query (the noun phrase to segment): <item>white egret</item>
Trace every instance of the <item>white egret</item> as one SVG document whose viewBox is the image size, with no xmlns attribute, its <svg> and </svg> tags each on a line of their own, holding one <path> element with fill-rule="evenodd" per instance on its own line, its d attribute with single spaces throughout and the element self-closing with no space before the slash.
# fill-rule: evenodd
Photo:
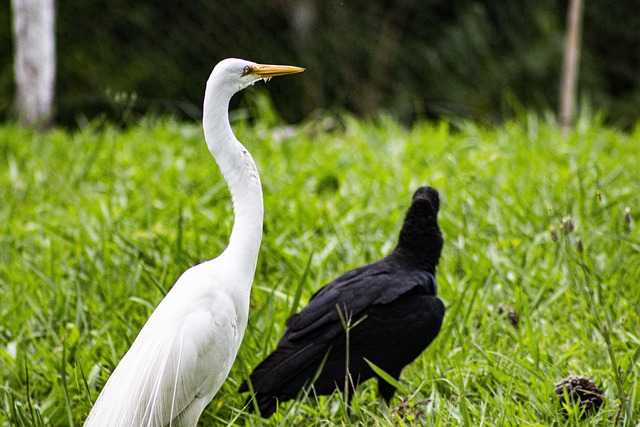
<svg viewBox="0 0 640 427">
<path fill-rule="evenodd" d="M 195 426 L 201 414 L 226 379 L 238 351 L 247 325 L 250 294 L 263 229 L 263 203 L 260 179 L 251 155 L 233 134 L 228 117 L 229 101 L 235 93 L 259 80 L 305 71 L 300 67 L 258 64 L 240 59 L 225 59 L 216 65 L 207 81 L 203 111 L 203 128 L 208 149 L 216 160 L 231 192 L 235 219 L 228 246 L 218 257 L 190 268 L 184 272 L 154 311 L 110 377 L 87 418 L 85 426 L 117 427 L 132 426 Z"/>
</svg>

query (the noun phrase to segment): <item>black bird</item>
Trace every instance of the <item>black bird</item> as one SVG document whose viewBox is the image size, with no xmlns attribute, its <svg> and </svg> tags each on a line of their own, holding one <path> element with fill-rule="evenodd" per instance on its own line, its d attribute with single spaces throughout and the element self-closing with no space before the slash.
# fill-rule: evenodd
<svg viewBox="0 0 640 427">
<path fill-rule="evenodd" d="M 443 244 L 443 238 L 437 223 L 439 204 L 438 192 L 430 187 L 422 187 L 414 194 L 411 206 L 406 215 L 396 248 L 381 260 L 352 270 L 342 275 L 319 290 L 302 310 L 288 319 L 284 335 L 273 352 L 255 368 L 250 377 L 258 407 L 262 416 L 268 419 L 275 411 L 278 403 L 292 399 L 317 376 L 313 384 L 314 395 L 328 395 L 345 385 L 346 367 L 346 337 L 344 321 L 350 319 L 353 326 L 349 331 L 349 373 L 352 386 L 376 376 L 365 358 L 397 380 L 403 368 L 414 360 L 436 337 L 442 325 L 445 308 L 437 293 L 435 273 Z M 395 391 L 395 387 L 378 376 L 378 393 L 389 403 Z M 250 391 L 246 380 L 240 387 L 240 392 Z"/>
</svg>

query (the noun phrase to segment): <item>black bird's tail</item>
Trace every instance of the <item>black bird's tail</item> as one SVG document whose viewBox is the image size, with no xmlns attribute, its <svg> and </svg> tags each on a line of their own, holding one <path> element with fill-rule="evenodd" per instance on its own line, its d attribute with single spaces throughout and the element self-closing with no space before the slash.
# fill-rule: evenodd
<svg viewBox="0 0 640 427">
<path fill-rule="evenodd" d="M 324 346 L 309 344 L 302 348 L 297 348 L 288 344 L 285 336 L 275 350 L 253 370 L 250 376 L 251 385 L 255 394 L 254 398 L 262 417 L 268 418 L 276 411 L 278 403 L 296 398 L 298 394 L 315 374 L 322 361 L 325 353 Z M 248 383 L 244 380 L 239 389 L 240 393 L 250 391 Z M 255 410 L 250 396 L 247 401 L 249 411 Z"/>
</svg>

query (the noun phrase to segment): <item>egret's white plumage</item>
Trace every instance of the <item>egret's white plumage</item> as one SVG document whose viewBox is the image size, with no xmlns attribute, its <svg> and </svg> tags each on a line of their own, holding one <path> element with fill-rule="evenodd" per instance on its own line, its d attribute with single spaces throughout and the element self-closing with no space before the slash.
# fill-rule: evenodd
<svg viewBox="0 0 640 427">
<path fill-rule="evenodd" d="M 260 180 L 253 158 L 234 135 L 229 124 L 228 107 L 231 97 L 237 92 L 259 80 L 304 71 L 297 67 L 259 64 L 239 59 L 225 59 L 215 66 L 207 82 L 204 102 L 203 127 L 208 148 L 216 160 L 232 194 L 235 219 L 228 247 L 217 258 L 204 262 L 185 271 L 152 314 L 112 374 L 86 420 L 85 426 L 116 427 L 136 427 L 195 426 L 202 412 L 226 379 L 237 353 L 247 325 L 250 291 L 255 271 L 263 224 L 263 204 Z"/>
</svg>

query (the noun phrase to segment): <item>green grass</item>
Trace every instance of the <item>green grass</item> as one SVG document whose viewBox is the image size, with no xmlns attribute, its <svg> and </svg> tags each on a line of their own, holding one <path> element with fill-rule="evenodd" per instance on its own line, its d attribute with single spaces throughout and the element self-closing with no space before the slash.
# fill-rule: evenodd
<svg viewBox="0 0 640 427">
<path fill-rule="evenodd" d="M 553 120 L 531 116 L 494 128 L 468 123 L 420 123 L 408 130 L 386 117 L 364 122 L 349 118 L 313 120 L 294 128 L 281 127 L 269 108 L 259 108 L 260 121 L 251 122 L 236 114 L 234 130 L 256 159 L 262 177 L 265 199 L 265 230 L 253 292 L 249 327 L 230 377 L 202 416 L 200 425 L 279 426 L 461 425 L 478 426 L 620 425 L 633 426 L 640 422 L 640 286 L 639 189 L 640 129 L 627 134 L 605 127 L 597 120 L 581 119 L 574 131 L 563 137 Z M 125 130 L 96 123 L 74 133 L 56 129 L 42 136 L 7 125 L 0 127 L 0 425 L 47 426 L 81 425 L 105 381 L 163 295 L 186 267 L 219 254 L 225 247 L 233 219 L 229 195 L 218 170 L 207 152 L 199 125 L 152 119 Z M 318 399 L 303 396 L 267 421 L 248 413 L 235 389 L 282 335 L 285 318 L 306 303 L 314 291 L 342 272 L 383 256 L 393 247 L 413 190 L 428 183 L 441 191 L 440 224 L 446 241 L 437 275 L 440 294 L 447 308 L 443 329 L 433 344 L 402 373 L 401 390 L 388 409 L 378 399 L 374 381 L 358 388 L 350 412 L 345 409 L 340 393 Z M 581 421 L 574 405 L 564 417 L 553 391 L 555 382 L 571 374 L 587 376 L 603 387 L 607 403 L 597 415 Z M 517 327 L 507 316 L 510 310 L 518 316 Z"/>
</svg>

